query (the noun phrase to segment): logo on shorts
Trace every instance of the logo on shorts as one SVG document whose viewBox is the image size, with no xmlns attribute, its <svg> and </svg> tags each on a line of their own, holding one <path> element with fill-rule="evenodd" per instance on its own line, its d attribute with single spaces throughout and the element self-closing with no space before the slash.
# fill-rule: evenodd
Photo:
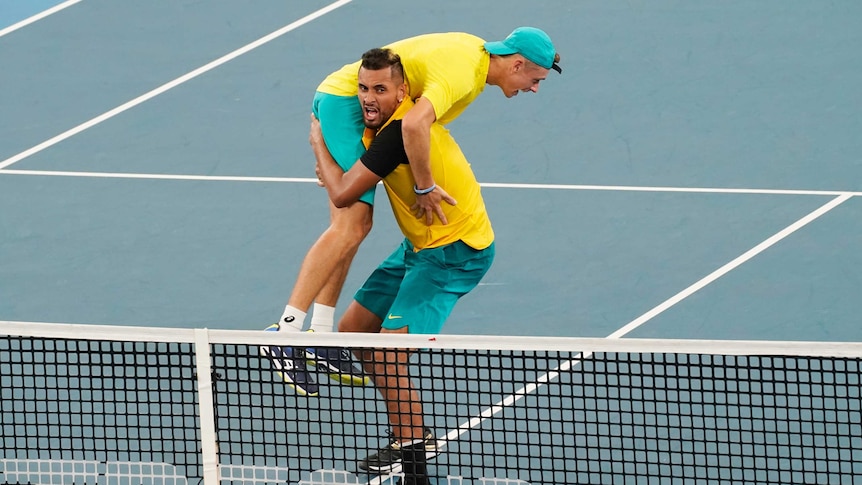
<svg viewBox="0 0 862 485">
<path fill-rule="evenodd" d="M 403 317 L 401 316 L 395 315 L 391 314 L 390 313 L 387 317 L 387 319 L 391 320 L 394 319 L 399 319 Z"/>
</svg>

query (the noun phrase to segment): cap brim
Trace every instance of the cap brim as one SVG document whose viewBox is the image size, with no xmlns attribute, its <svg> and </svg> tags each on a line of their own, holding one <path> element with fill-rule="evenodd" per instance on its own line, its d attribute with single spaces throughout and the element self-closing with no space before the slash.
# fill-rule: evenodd
<svg viewBox="0 0 862 485">
<path fill-rule="evenodd" d="M 553 63 L 552 67 L 550 68 L 556 71 L 560 74 L 562 73 L 562 69 L 561 68 L 557 63 Z"/>
<path fill-rule="evenodd" d="M 513 49 L 505 44 L 501 41 L 494 42 L 486 42 L 484 45 L 485 50 L 491 54 L 498 55 L 509 55 L 517 53 L 517 50 Z"/>
</svg>

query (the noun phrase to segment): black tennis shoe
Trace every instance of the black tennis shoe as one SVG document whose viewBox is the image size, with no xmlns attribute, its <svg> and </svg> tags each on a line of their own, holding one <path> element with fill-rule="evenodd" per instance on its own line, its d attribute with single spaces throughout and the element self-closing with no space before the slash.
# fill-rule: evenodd
<svg viewBox="0 0 862 485">
<path fill-rule="evenodd" d="M 362 470 L 374 473 L 386 474 L 395 473 L 401 470 L 403 454 L 402 448 L 396 439 L 390 434 L 390 443 L 378 451 L 378 453 L 370 455 L 363 460 L 358 461 L 358 467 Z M 426 428 L 424 439 L 425 439 L 424 448 L 426 452 L 426 459 L 432 459 L 439 455 L 441 452 L 436 439 L 431 430 Z"/>
</svg>

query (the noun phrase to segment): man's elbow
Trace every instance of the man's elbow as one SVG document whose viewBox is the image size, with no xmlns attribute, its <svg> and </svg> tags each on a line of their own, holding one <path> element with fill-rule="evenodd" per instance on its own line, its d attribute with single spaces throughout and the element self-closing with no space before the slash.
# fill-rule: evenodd
<svg viewBox="0 0 862 485">
<path fill-rule="evenodd" d="M 406 137 L 416 136 L 424 132 L 430 131 L 430 123 L 426 123 L 424 119 L 420 117 L 405 117 L 402 121 L 402 134 Z"/>
<path fill-rule="evenodd" d="M 330 193 L 330 199 L 332 203 L 335 207 L 340 209 L 349 206 L 356 200 L 347 196 L 343 193 Z"/>
<path fill-rule="evenodd" d="M 346 207 L 350 205 L 352 202 L 343 197 L 336 197 L 330 200 L 332 201 L 332 202 L 335 207 L 341 209 Z"/>
</svg>

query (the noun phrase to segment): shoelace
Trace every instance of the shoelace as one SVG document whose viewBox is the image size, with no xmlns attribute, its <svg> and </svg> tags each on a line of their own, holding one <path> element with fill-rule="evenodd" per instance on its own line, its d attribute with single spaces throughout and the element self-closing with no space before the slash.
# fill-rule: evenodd
<svg viewBox="0 0 862 485">
<path fill-rule="evenodd" d="M 387 434 L 390 441 L 388 448 L 394 450 L 400 450 L 400 446 L 397 439 L 396 439 L 393 431 L 391 430 L 387 430 Z"/>
</svg>

